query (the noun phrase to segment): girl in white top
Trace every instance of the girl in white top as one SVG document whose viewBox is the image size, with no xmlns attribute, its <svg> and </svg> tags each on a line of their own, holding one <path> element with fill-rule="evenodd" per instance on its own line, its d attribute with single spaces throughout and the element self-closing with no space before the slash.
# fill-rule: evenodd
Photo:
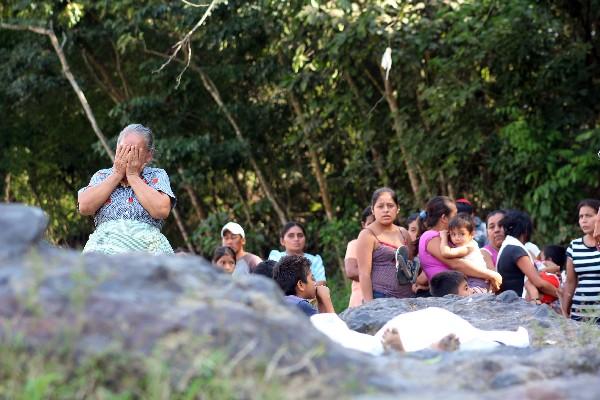
<svg viewBox="0 0 600 400">
<path fill-rule="evenodd" d="M 440 231 L 440 250 L 443 257 L 450 258 L 461 258 L 469 261 L 480 269 L 485 271 L 487 268 L 486 263 L 477 243 L 474 239 L 475 225 L 471 217 L 465 214 L 459 214 L 451 219 L 448 226 L 448 231 Z M 489 282 L 480 278 L 467 277 L 469 287 L 477 287 L 483 289 L 489 289 Z M 449 244 L 449 239 L 449 235 L 453 248 Z"/>
</svg>

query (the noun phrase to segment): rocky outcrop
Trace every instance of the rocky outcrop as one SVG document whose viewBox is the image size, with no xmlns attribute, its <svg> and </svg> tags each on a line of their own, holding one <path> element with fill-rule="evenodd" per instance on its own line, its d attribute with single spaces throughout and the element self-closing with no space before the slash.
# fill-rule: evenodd
<svg viewBox="0 0 600 400">
<path fill-rule="evenodd" d="M 137 254 L 116 256 L 82 255 L 77 252 L 55 248 L 40 242 L 48 219 L 38 209 L 16 205 L 0 205 L 0 338 L 4 344 L 20 336 L 32 351 L 38 352 L 58 345 L 71 347 L 79 360 L 113 352 L 144 357 L 160 355 L 166 364 L 174 387 L 183 387 L 200 371 L 199 362 L 207 358 L 217 360 L 218 368 L 235 386 L 235 396 L 241 398 L 261 397 L 256 385 L 275 384 L 283 398 L 437 398 L 458 399 L 563 398 L 590 399 L 600 397 L 600 357 L 597 351 L 600 333 L 597 328 L 564 320 L 546 307 L 532 306 L 509 294 L 496 297 L 487 295 L 464 299 L 450 297 L 439 299 L 377 300 L 358 308 L 346 311 L 341 315 L 351 328 L 364 332 L 374 332 L 395 314 L 435 305 L 453 311 L 482 329 L 513 329 L 522 324 L 530 331 L 533 347 L 526 349 L 499 348 L 493 351 L 444 353 L 426 351 L 402 355 L 394 354 L 376 358 L 342 348 L 313 329 L 308 319 L 284 304 L 280 290 L 269 280 L 254 276 L 233 280 L 198 257 L 185 256 L 155 257 Z M 209 358 L 216 353 L 222 356 Z"/>
<path fill-rule="evenodd" d="M 463 396 L 465 391 L 474 394 L 473 398 L 507 399 L 585 399 L 600 398 L 600 330 L 596 325 L 579 323 L 563 318 L 546 305 L 538 306 L 526 302 L 511 291 L 497 296 L 489 294 L 463 298 L 453 295 L 442 298 L 420 298 L 400 300 L 382 299 L 371 302 L 358 308 L 347 310 L 340 315 L 350 328 L 365 333 L 374 333 L 395 315 L 434 306 L 444 308 L 462 317 L 478 328 L 489 330 L 515 330 L 521 325 L 528 330 L 532 347 L 524 349 L 501 347 L 489 351 L 444 353 L 425 351 L 403 355 L 401 360 L 390 361 L 388 368 L 411 382 L 419 382 L 434 399 L 443 391 L 445 398 L 471 398 Z M 580 384 L 573 385 L 574 376 Z"/>
<path fill-rule="evenodd" d="M 520 326 L 527 328 L 530 335 L 531 342 L 536 346 L 554 345 L 569 346 L 575 341 L 583 345 L 593 339 L 580 332 L 582 325 L 566 319 L 559 315 L 546 305 L 537 306 L 523 301 L 513 290 L 496 296 L 491 294 L 483 294 L 464 298 L 450 295 L 443 298 L 423 298 L 407 299 L 400 301 L 392 299 L 382 299 L 358 308 L 346 310 L 341 316 L 351 329 L 361 332 L 373 334 L 383 326 L 386 321 L 399 314 L 434 306 L 446 309 L 464 318 L 478 328 L 489 330 L 515 330 Z"/>
</svg>

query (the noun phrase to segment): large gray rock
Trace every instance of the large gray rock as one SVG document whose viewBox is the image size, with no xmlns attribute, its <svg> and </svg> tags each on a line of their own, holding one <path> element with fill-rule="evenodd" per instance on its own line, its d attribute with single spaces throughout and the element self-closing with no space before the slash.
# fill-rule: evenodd
<svg viewBox="0 0 600 400">
<path fill-rule="evenodd" d="M 79 360 L 112 352 L 148 357 L 159 354 L 168 366 L 173 387 L 185 386 L 192 376 L 203 373 L 202 360 L 217 352 L 218 370 L 231 380 L 238 398 L 260 398 L 255 385 L 274 382 L 285 398 L 432 398 L 465 399 L 548 398 L 537 394 L 552 393 L 561 398 L 590 399 L 600 397 L 600 358 L 597 351 L 599 332 L 597 328 L 564 320 L 545 307 L 534 307 L 511 295 L 435 299 L 379 300 L 341 314 L 351 328 L 364 332 L 374 332 L 395 314 L 435 305 L 451 310 L 483 329 L 513 329 L 520 325 L 527 327 L 533 339 L 534 347 L 527 349 L 502 348 L 482 353 L 460 352 L 445 354 L 428 351 L 403 355 L 395 354 L 377 358 L 341 348 L 313 329 L 306 317 L 283 303 L 283 297 L 272 281 L 254 276 L 234 281 L 199 258 L 186 256 L 156 257 L 141 255 L 102 256 L 96 255 L 83 256 L 76 252 L 53 248 L 40 243 L 47 220 L 39 210 L 16 205 L 0 205 L 0 294 L 0 338 L 4 343 L 20 336 L 33 352 L 68 344 Z M 235 386 L 242 377 L 252 383 Z"/>
<path fill-rule="evenodd" d="M 24 253 L 29 248 L 33 245 L 37 244 L 44 234 L 48 222 L 48 218 L 40 209 L 32 207 L 27 207 L 17 204 L 1 204 L 0 209 L 0 260 Z"/>
<path fill-rule="evenodd" d="M 387 366 L 409 382 L 419 382 L 434 399 L 443 389 L 445 399 L 464 398 L 464 391 L 475 394 L 473 398 L 505 399 L 510 398 L 543 399 L 549 398 L 566 399 L 585 399 L 600 398 L 600 329 L 595 325 L 579 323 L 564 319 L 546 305 L 538 306 L 527 303 L 513 292 L 507 292 L 498 296 L 490 295 L 478 295 L 466 298 L 451 295 L 443 298 L 421 298 L 400 300 L 390 299 L 379 299 L 355 309 L 348 309 L 340 315 L 351 329 L 372 334 L 381 328 L 385 322 L 398 314 L 434 306 L 444 308 L 464 318 L 479 329 L 515 330 L 520 326 L 527 328 L 532 346 L 525 349 L 498 347 L 494 350 L 478 352 L 460 352 L 441 354 L 431 351 L 424 351 L 403 356 L 401 360 L 395 359 Z M 573 377 L 587 384 L 579 386 L 572 385 Z M 555 397 L 547 397 L 546 393 L 555 393 Z"/>
<path fill-rule="evenodd" d="M 379 366 L 367 355 L 347 351 L 313 329 L 310 321 L 297 310 L 284 305 L 282 293 L 273 281 L 259 276 L 250 276 L 236 280 L 216 269 L 198 256 L 155 256 L 139 254 L 113 256 L 85 255 L 40 244 L 46 219 L 39 210 L 17 205 L 0 205 L 0 230 L 9 240 L 0 263 L 0 338 L 5 341 L 22 336 L 27 344 L 35 349 L 67 345 L 82 358 L 111 352 L 150 355 L 159 352 L 169 367 L 174 382 L 179 382 L 188 374 L 192 374 L 199 355 L 211 356 L 217 352 L 224 354 L 223 368 L 231 370 L 231 374 L 256 375 L 257 379 L 279 382 L 294 378 L 296 383 L 290 386 L 290 393 L 300 396 L 327 396 L 347 390 L 342 388 L 349 382 L 360 382 L 360 386 L 368 387 Z M 363 376 L 346 376 L 349 370 L 338 366 L 359 365 L 373 372 Z M 321 384 L 301 385 L 301 377 Z M 241 397 L 249 397 L 242 390 Z"/>
</svg>

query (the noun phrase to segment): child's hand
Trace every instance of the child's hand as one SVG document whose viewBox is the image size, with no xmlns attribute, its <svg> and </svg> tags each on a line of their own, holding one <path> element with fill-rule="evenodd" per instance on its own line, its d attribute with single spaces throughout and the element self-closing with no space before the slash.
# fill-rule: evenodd
<svg viewBox="0 0 600 400">
<path fill-rule="evenodd" d="M 316 286 L 316 293 L 317 305 L 320 313 L 336 313 L 332 303 L 330 295 L 330 291 L 328 287 L 323 285 L 318 285 L 320 286 Z"/>
<path fill-rule="evenodd" d="M 560 267 L 556 264 L 550 260 L 547 260 L 543 261 L 543 266 L 540 270 L 540 272 L 546 272 L 550 273 L 559 274 L 560 272 Z"/>
<path fill-rule="evenodd" d="M 440 230 L 440 235 L 441 243 L 444 244 L 448 242 L 449 236 L 448 231 L 446 230 L 442 230 L 441 232 Z"/>
<path fill-rule="evenodd" d="M 418 283 L 413 283 L 412 286 L 412 291 L 413 293 L 417 293 L 418 290 L 428 290 L 429 288 L 428 286 L 422 285 Z"/>
<path fill-rule="evenodd" d="M 490 273 L 490 277 L 489 279 L 492 291 L 495 292 L 499 291 L 500 287 L 502 283 L 502 276 L 498 273 L 495 271 L 488 270 Z"/>
<path fill-rule="evenodd" d="M 323 302 L 323 300 L 330 299 L 330 289 L 326 286 L 322 285 L 318 285 L 317 287 L 316 285 L 316 298 L 319 303 Z"/>
</svg>

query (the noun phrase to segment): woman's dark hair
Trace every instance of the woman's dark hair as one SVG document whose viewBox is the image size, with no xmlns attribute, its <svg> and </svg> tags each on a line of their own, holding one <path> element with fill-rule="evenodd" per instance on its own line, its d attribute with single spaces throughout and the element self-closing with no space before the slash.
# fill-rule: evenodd
<svg viewBox="0 0 600 400">
<path fill-rule="evenodd" d="M 303 226 L 299 223 L 294 221 L 290 221 L 285 224 L 282 229 L 280 233 L 280 238 L 283 239 L 289 230 L 294 227 L 299 227 L 302 231 L 304 235 L 305 236 L 306 236 L 306 232 Z"/>
<path fill-rule="evenodd" d="M 413 213 L 408 217 L 406 222 L 407 226 L 414 221 L 417 221 L 417 228 L 416 239 L 410 243 L 409 243 L 408 247 L 409 251 L 409 258 L 412 259 L 418 255 L 418 247 L 419 239 L 422 233 L 421 228 L 419 221 L 419 213 Z"/>
<path fill-rule="evenodd" d="M 486 224 L 488 223 L 489 219 L 490 218 L 496 215 L 500 214 L 504 216 L 506 215 L 507 211 L 503 209 L 500 209 L 492 211 L 487 215 L 486 220 Z"/>
<path fill-rule="evenodd" d="M 448 230 L 459 229 L 463 228 L 467 230 L 471 234 L 473 234 L 475 230 L 475 225 L 472 217 L 468 214 L 464 213 L 460 213 L 451 219 L 449 223 Z"/>
<path fill-rule="evenodd" d="M 386 187 L 382 187 L 374 191 L 371 200 L 371 207 L 373 208 L 375 205 L 380 196 L 385 193 L 389 193 L 391 195 L 393 202 L 398 206 L 398 202 L 396 194 L 391 188 Z"/>
<path fill-rule="evenodd" d="M 257 264 L 253 272 L 254 274 L 258 275 L 262 275 L 272 279 L 273 277 L 273 272 L 274 268 L 277 263 L 273 260 L 266 260 Z"/>
<path fill-rule="evenodd" d="M 465 199 L 460 199 L 455 202 L 457 208 L 457 212 L 460 213 L 465 213 L 471 215 L 473 214 L 474 210 L 474 208 L 472 204 Z"/>
<path fill-rule="evenodd" d="M 529 215 L 524 212 L 516 210 L 509 210 L 499 223 L 504 229 L 506 235 L 512 236 L 520 240 L 520 236 L 524 236 L 524 242 L 529 242 L 533 231 L 533 224 Z"/>
<path fill-rule="evenodd" d="M 214 251 L 213 255 L 212 262 L 215 263 L 222 257 L 226 255 L 228 255 L 232 257 L 234 261 L 235 264 L 236 260 L 236 256 L 235 252 L 231 247 L 225 246 L 218 246 Z"/>
<path fill-rule="evenodd" d="M 581 208 L 586 206 L 591 208 L 594 209 L 596 213 L 597 213 L 600 207 L 600 200 L 594 199 L 585 199 L 581 201 L 580 201 L 577 207 L 577 213 L 579 214 Z"/>
<path fill-rule="evenodd" d="M 444 215 L 448 216 L 452 210 L 450 206 L 453 202 L 449 197 L 443 196 L 436 196 L 429 200 L 426 206 L 425 214 L 425 218 L 419 217 L 419 231 L 422 233 L 429 229 L 433 228 L 439 221 L 440 218 Z"/>
<path fill-rule="evenodd" d="M 419 213 L 412 213 L 407 217 L 406 224 L 408 225 L 419 218 Z"/>
<path fill-rule="evenodd" d="M 562 272 L 565 268 L 567 255 L 566 254 L 566 249 L 559 245 L 546 245 L 543 249 L 544 256 L 546 260 L 550 260 L 560 267 L 560 269 Z"/>
<path fill-rule="evenodd" d="M 361 215 L 361 223 L 365 223 L 367 220 L 369 216 L 373 215 L 371 207 L 366 207 L 363 211 Z"/>
</svg>

